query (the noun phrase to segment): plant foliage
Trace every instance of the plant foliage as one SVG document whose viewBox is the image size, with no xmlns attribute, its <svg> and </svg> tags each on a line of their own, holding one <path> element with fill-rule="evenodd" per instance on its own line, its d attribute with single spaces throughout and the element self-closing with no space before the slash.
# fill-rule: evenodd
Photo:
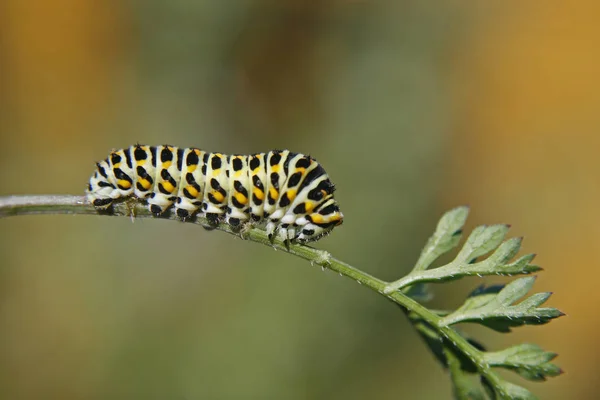
<svg viewBox="0 0 600 400">
<path fill-rule="evenodd" d="M 561 374 L 562 370 L 551 361 L 558 355 L 545 351 L 535 344 L 521 344 L 498 351 L 488 351 L 480 344 L 454 328 L 457 323 L 477 323 L 505 334 L 517 326 L 545 324 L 564 314 L 555 308 L 541 306 L 552 296 L 549 292 L 527 295 L 535 282 L 535 276 L 527 276 L 516 279 L 505 285 L 480 286 L 471 293 L 462 305 L 453 311 L 433 312 L 434 316 L 425 318 L 426 313 L 409 311 L 407 315 L 432 352 L 449 372 L 453 385 L 455 399 L 536 399 L 534 395 L 526 389 L 503 379 L 495 370 L 499 368 L 510 370 L 531 381 L 542 381 Z M 532 264 L 533 254 L 524 255 L 513 261 L 521 246 L 522 238 L 506 239 L 509 225 L 480 226 L 474 229 L 454 259 L 446 265 L 432 268 L 433 262 L 459 245 L 468 212 L 468 207 L 458 207 L 446 213 L 439 222 L 436 230 L 424 248 L 414 268 L 408 275 L 386 285 L 383 293 L 390 294 L 400 292 L 422 302 L 432 296 L 425 284 L 429 282 L 444 282 L 468 276 L 503 275 L 527 275 L 542 269 Z"/>
</svg>

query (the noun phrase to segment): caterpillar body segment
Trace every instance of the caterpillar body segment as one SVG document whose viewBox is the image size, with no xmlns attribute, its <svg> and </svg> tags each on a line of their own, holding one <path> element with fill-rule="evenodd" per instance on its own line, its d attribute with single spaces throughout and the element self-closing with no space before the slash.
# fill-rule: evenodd
<svg viewBox="0 0 600 400">
<path fill-rule="evenodd" d="M 263 220 L 264 216 L 264 204 L 266 200 L 267 181 L 266 180 L 267 175 L 265 165 L 265 153 L 259 153 L 248 156 L 248 173 L 250 182 L 252 186 L 250 208 L 250 216 L 251 220 L 257 222 Z"/>
<path fill-rule="evenodd" d="M 154 173 L 154 179 L 155 183 L 154 190 L 150 195 L 148 199 L 148 203 L 150 211 L 159 216 L 177 200 L 178 188 L 180 181 L 183 158 L 183 149 L 165 145 L 156 147 L 156 165 Z"/>
<path fill-rule="evenodd" d="M 206 176 L 206 168 L 203 163 L 205 152 L 199 149 L 193 148 L 188 148 L 184 150 L 183 159 L 183 163 L 178 194 L 176 201 L 176 212 L 178 216 L 184 220 L 194 214 L 202 205 L 204 195 Z"/>
<path fill-rule="evenodd" d="M 226 216 L 226 222 L 235 227 L 249 220 L 250 218 L 250 204 L 251 200 L 250 195 L 252 191 L 250 176 L 248 169 L 248 157 L 241 155 L 234 155 L 229 157 L 229 167 L 228 206 Z"/>
</svg>

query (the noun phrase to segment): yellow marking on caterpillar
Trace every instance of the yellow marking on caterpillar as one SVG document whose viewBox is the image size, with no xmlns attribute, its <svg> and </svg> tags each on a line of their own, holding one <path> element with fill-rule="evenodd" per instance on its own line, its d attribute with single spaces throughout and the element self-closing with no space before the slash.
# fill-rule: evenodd
<svg viewBox="0 0 600 400">
<path fill-rule="evenodd" d="M 188 185 L 186 188 L 188 192 L 192 197 L 197 198 L 199 194 L 198 190 L 193 186 L 192 185 Z"/>
<path fill-rule="evenodd" d="M 212 191 L 213 196 L 217 202 L 222 203 L 224 201 L 224 197 L 220 192 L 215 190 L 216 191 Z"/>
<path fill-rule="evenodd" d="M 279 194 L 277 190 L 275 188 L 271 187 L 269 190 L 270 197 L 273 199 L 278 199 Z"/>
<path fill-rule="evenodd" d="M 170 193 L 174 193 L 172 192 L 176 189 L 175 188 L 169 181 L 164 181 L 162 182 L 163 186 L 163 189 Z"/>
<path fill-rule="evenodd" d="M 147 159 L 143 159 L 145 160 L 140 160 L 136 161 L 136 165 L 139 166 L 144 166 L 145 162 L 146 164 Z"/>
<path fill-rule="evenodd" d="M 318 214 L 312 214 L 311 217 L 312 222 L 316 224 L 320 224 L 324 222 L 324 219 L 322 215 Z"/>
<path fill-rule="evenodd" d="M 297 193 L 297 190 L 293 189 L 289 189 L 287 192 L 287 196 L 290 202 L 293 202 L 296 197 Z"/>
<path fill-rule="evenodd" d="M 238 202 L 244 205 L 247 204 L 248 200 L 248 199 L 246 196 L 239 192 L 236 192 L 234 195 L 234 196 Z"/>
<path fill-rule="evenodd" d="M 273 172 L 278 173 L 280 169 L 280 165 L 278 163 L 277 165 L 271 166 L 271 172 Z"/>
<path fill-rule="evenodd" d="M 162 163 L 162 167 L 163 169 L 167 169 L 171 166 L 172 162 L 170 161 L 166 161 Z"/>
<path fill-rule="evenodd" d="M 305 201 L 305 211 L 306 213 L 310 213 L 314 208 L 315 207 L 315 203 L 311 201 L 307 201 L 306 203 Z"/>
<path fill-rule="evenodd" d="M 131 182 L 130 182 L 126 180 L 118 180 L 117 182 L 119 186 L 125 189 L 127 189 L 131 188 Z"/>
<path fill-rule="evenodd" d="M 150 181 L 144 178 L 138 178 L 138 181 L 142 187 L 146 190 L 148 190 L 151 188 L 151 184 Z"/>
<path fill-rule="evenodd" d="M 262 201 L 263 199 L 264 201 L 264 192 L 260 189 L 255 187 L 253 190 L 253 193 L 255 197 Z"/>
</svg>

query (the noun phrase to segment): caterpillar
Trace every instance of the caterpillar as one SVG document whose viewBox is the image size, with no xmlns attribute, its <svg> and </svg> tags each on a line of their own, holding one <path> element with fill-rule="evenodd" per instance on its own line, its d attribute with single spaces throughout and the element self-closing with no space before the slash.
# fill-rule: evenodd
<svg viewBox="0 0 600 400">
<path fill-rule="evenodd" d="M 106 159 L 97 163 L 95 171 L 89 181 L 86 193 L 88 201 L 99 210 L 107 210 L 116 199 L 131 198 L 145 202 L 152 213 L 158 217 L 173 206 L 178 217 L 185 220 L 201 214 L 213 225 L 224 221 L 236 229 L 247 223 L 264 227 L 270 239 L 277 235 L 286 240 L 303 243 L 318 240 L 343 222 L 343 216 L 333 196 L 335 188 L 323 167 L 311 156 L 284 150 L 276 150 L 248 155 L 229 155 L 207 152 L 197 148 L 180 148 L 168 145 L 150 146 L 137 144 L 125 149 L 113 150 Z"/>
</svg>

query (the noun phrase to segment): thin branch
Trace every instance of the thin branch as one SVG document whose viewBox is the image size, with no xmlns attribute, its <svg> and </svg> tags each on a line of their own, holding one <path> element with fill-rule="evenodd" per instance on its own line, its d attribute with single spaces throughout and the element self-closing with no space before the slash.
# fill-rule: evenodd
<svg viewBox="0 0 600 400">
<path fill-rule="evenodd" d="M 348 264 L 333 257 L 326 251 L 300 244 L 287 244 L 278 238 L 271 242 L 263 229 L 256 227 L 250 227 L 241 231 L 234 230 L 226 223 L 211 225 L 205 218 L 195 217 L 185 222 L 198 224 L 210 229 L 216 229 L 235 235 L 240 236 L 244 239 L 263 244 L 307 260 L 313 265 L 317 265 L 334 271 L 343 276 L 348 277 L 382 295 L 397 304 L 406 310 L 414 313 L 433 327 L 455 347 L 471 360 L 481 374 L 501 393 L 503 392 L 500 378 L 486 361 L 483 354 L 469 343 L 466 339 L 449 326 L 443 326 L 439 323 L 440 317 L 400 291 L 384 293 L 385 288 L 389 283 L 374 277 Z M 56 195 L 40 195 L 38 196 L 16 196 L 0 197 L 0 218 L 10 216 L 40 214 L 64 214 L 121 216 L 134 218 L 157 218 L 181 221 L 181 219 L 169 212 L 159 217 L 155 217 L 144 205 L 137 202 L 119 202 L 114 204 L 110 212 L 99 212 L 82 196 Z"/>
</svg>

